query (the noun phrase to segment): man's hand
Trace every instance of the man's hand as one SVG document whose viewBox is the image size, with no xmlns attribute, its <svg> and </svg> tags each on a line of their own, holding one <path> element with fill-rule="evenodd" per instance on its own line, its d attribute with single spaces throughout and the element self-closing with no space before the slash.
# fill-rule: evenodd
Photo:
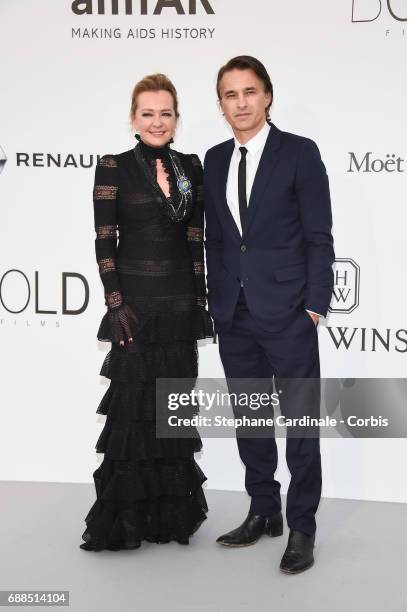
<svg viewBox="0 0 407 612">
<path fill-rule="evenodd" d="M 317 314 L 307 310 L 306 311 L 313 321 L 316 327 L 317 326 L 319 322 L 319 318 L 321 316 Z"/>
</svg>

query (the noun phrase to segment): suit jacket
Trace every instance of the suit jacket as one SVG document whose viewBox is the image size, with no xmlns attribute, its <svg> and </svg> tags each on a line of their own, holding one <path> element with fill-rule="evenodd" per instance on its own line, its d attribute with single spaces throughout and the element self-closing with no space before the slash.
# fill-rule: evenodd
<svg viewBox="0 0 407 612">
<path fill-rule="evenodd" d="M 269 331 L 279 331 L 288 325 L 302 307 L 326 316 L 333 289 L 333 276 L 332 265 L 335 259 L 332 234 L 332 218 L 328 178 L 317 145 L 310 139 L 279 130 L 275 125 L 271 124 L 270 132 L 261 157 L 248 204 L 246 227 L 241 236 L 226 201 L 226 186 L 229 167 L 235 141 L 231 139 L 212 148 L 206 153 L 204 165 L 204 195 L 206 219 L 205 242 L 207 270 L 208 307 L 217 331 L 230 329 L 242 279 L 247 304 L 251 314 L 263 328 Z"/>
</svg>

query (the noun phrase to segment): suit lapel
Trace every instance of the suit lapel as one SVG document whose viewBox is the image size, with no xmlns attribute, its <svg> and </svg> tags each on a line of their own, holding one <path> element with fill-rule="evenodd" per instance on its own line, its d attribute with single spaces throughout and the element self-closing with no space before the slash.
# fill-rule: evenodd
<svg viewBox="0 0 407 612">
<path fill-rule="evenodd" d="M 236 234 L 241 238 L 240 232 L 228 205 L 226 192 L 228 175 L 231 159 L 234 149 L 234 140 L 231 140 L 226 143 L 219 165 L 218 180 L 218 190 L 220 206 L 220 211 L 223 215 L 227 224 L 231 223 Z"/>
<path fill-rule="evenodd" d="M 278 149 L 280 148 L 281 136 L 280 130 L 273 124 L 271 124 L 270 131 L 265 144 L 260 160 L 252 188 L 247 211 L 246 224 L 245 230 L 243 235 L 246 235 L 253 220 L 263 195 L 272 177 L 274 170 L 279 159 L 279 154 Z"/>
</svg>

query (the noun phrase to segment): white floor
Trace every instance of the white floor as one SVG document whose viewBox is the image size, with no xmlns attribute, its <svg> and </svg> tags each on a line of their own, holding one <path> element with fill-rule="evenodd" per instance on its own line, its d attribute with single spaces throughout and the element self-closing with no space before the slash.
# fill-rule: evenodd
<svg viewBox="0 0 407 612">
<path fill-rule="evenodd" d="M 294 612 L 344 612 L 407 612 L 407 507 L 401 504 L 322 499 L 318 513 L 315 555 L 315 564 L 310 570 L 295 576 L 283 575 L 278 568 L 288 535 L 287 526 L 283 537 L 272 539 L 264 536 L 255 546 L 229 550 L 215 543 L 218 535 L 238 525 L 247 514 L 248 498 L 244 493 L 206 491 L 209 508 L 208 518 L 186 547 L 173 543 L 162 545 L 143 543 L 139 550 L 96 553 L 80 550 L 81 535 L 85 527 L 84 518 L 94 499 L 94 485 L 41 483 L 0 482 L 2 519 L 0 526 L 0 590 L 70 590 L 70 611 L 127 612 Z"/>
</svg>

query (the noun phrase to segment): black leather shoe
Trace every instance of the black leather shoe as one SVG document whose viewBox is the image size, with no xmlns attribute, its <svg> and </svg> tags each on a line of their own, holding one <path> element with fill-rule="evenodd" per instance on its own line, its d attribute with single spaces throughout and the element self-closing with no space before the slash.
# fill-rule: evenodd
<svg viewBox="0 0 407 612">
<path fill-rule="evenodd" d="M 256 543 L 263 534 L 273 537 L 279 536 L 283 534 L 283 520 L 281 512 L 269 517 L 249 513 L 244 522 L 237 528 L 217 538 L 216 542 L 228 547 L 243 547 Z"/>
<path fill-rule="evenodd" d="M 280 570 L 285 573 L 294 574 L 304 571 L 312 566 L 314 563 L 313 551 L 315 539 L 315 533 L 311 535 L 308 535 L 298 531 L 290 529 L 290 532 L 287 547 L 280 563 Z"/>
</svg>

